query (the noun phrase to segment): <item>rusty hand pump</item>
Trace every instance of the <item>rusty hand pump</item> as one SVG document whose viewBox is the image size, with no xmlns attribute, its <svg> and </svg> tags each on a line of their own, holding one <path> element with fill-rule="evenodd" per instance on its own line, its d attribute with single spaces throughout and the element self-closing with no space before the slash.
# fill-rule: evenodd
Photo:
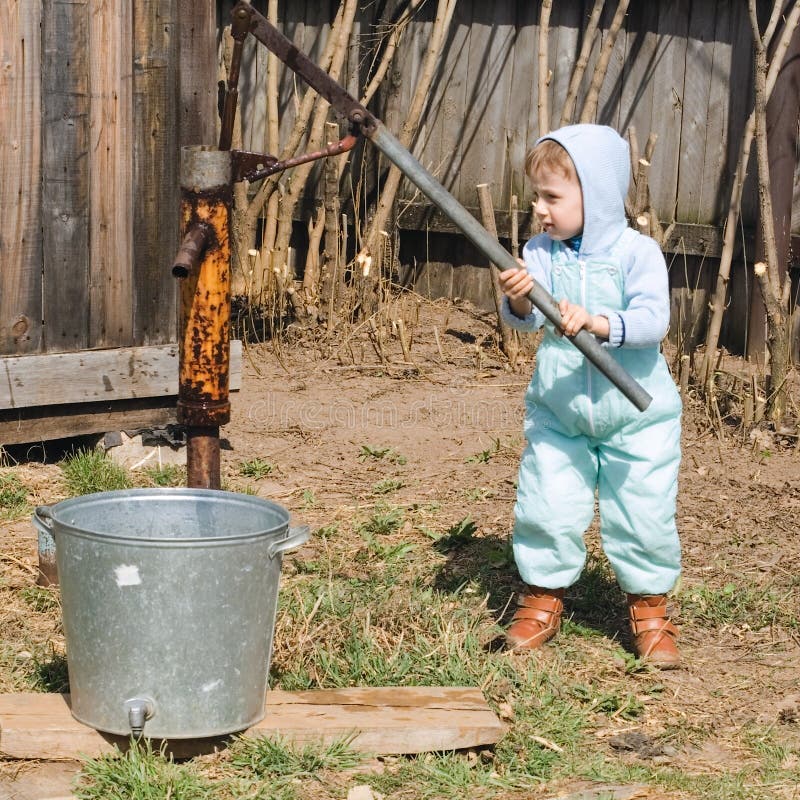
<svg viewBox="0 0 800 800">
<path fill-rule="evenodd" d="M 437 206 L 445 213 L 486 258 L 501 270 L 518 267 L 516 260 L 408 151 L 369 111 L 284 36 L 247 2 L 239 0 L 231 12 L 233 37 L 239 47 L 248 33 L 264 45 L 299 76 L 349 122 L 352 134 L 364 136 Z M 653 399 L 591 334 L 582 328 L 576 335 L 565 337 L 641 411 L 645 410 Z M 558 328 L 561 323 L 561 316 L 556 299 L 537 283 L 527 297 Z M 229 141 L 229 133 L 224 126 L 233 124 L 233 116 L 229 113 L 224 117 L 221 141 Z M 225 105 L 228 110 L 236 101 L 235 86 L 229 85 Z M 238 65 L 236 72 L 232 69 L 231 74 L 238 80 Z"/>
<path fill-rule="evenodd" d="M 366 137 L 445 213 L 488 259 L 501 269 L 517 268 L 517 262 L 450 193 L 429 173 L 373 115 L 244 0 L 239 0 L 231 11 L 234 44 L 222 113 L 222 123 L 218 149 L 207 147 L 183 148 L 181 170 L 182 212 L 182 245 L 173 264 L 173 274 L 181 279 L 180 344 L 178 419 L 187 428 L 187 480 L 189 487 L 220 488 L 219 427 L 230 420 L 230 405 L 228 397 L 230 300 L 230 226 L 233 182 L 244 180 L 255 181 L 295 165 L 352 149 L 360 136 Z M 286 64 L 347 120 L 351 130 L 341 141 L 316 152 L 281 161 L 271 155 L 230 150 L 238 95 L 238 83 L 244 39 L 250 34 Z M 653 399 L 586 330 L 566 338 L 642 412 Z M 557 327 L 562 318 L 556 300 L 537 283 L 527 297 Z"/>
<path fill-rule="evenodd" d="M 232 200 L 232 153 L 202 146 L 183 148 L 181 168 L 181 229 L 183 240 L 172 267 L 173 274 L 180 279 L 180 292 L 178 422 L 186 427 L 187 447 L 187 486 L 217 489 L 221 486 L 219 428 L 230 420 L 229 383 L 230 361 L 230 223 Z"/>
</svg>

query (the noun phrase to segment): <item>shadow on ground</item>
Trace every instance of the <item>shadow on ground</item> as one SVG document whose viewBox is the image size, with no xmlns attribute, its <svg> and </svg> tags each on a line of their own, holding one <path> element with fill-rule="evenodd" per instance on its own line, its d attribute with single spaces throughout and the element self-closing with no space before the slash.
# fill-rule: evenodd
<svg viewBox="0 0 800 800">
<path fill-rule="evenodd" d="M 434 547 L 447 555 L 447 560 L 435 576 L 434 585 L 437 590 L 453 592 L 468 582 L 483 596 L 488 596 L 488 607 L 500 616 L 498 621 L 503 625 L 509 623 L 516 607 L 516 596 L 525 586 L 517 574 L 508 538 L 495 535 L 465 537 L 461 540 L 449 541 L 444 536 Z M 619 587 L 604 557 L 590 556 L 579 580 L 566 590 L 564 615 L 575 624 L 616 640 L 627 646 L 629 641 L 625 595 Z"/>
</svg>

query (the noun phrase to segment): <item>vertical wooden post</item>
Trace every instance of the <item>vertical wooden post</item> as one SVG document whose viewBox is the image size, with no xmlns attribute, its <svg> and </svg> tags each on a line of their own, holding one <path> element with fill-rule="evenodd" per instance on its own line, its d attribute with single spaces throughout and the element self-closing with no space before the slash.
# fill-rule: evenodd
<svg viewBox="0 0 800 800">
<path fill-rule="evenodd" d="M 177 0 L 179 35 L 179 102 L 178 119 L 180 146 L 210 144 L 218 140 L 216 25 L 216 4 L 211 2 L 196 2 L 192 0 Z"/>
<path fill-rule="evenodd" d="M 54 352 L 76 351 L 88 348 L 89 326 L 89 311 L 86 299 L 89 291 L 89 58 L 87 46 L 90 13 L 88 0 L 44 0 L 42 8 L 42 91 L 43 95 L 42 174 L 43 292 L 44 350 Z"/>
<path fill-rule="evenodd" d="M 0 141 L 0 163 L 3 173 L 0 183 L 0 254 L 3 282 L 0 298 L 0 353 L 13 355 L 38 351 L 41 339 L 41 272 L 42 244 L 40 210 L 41 198 L 41 104 L 40 96 L 41 10 L 40 3 L 9 0 L 0 4 Z"/>
<path fill-rule="evenodd" d="M 133 137 L 132 70 L 132 4 L 100 0 L 90 5 L 90 14 L 88 46 L 90 62 L 89 76 L 90 104 L 89 122 L 90 270 L 90 347 L 104 347 L 131 345 L 133 333 L 133 289 L 131 268 L 133 255 L 133 191 L 132 168 Z"/>
<path fill-rule="evenodd" d="M 179 225 L 178 148 L 178 63 L 177 0 L 137 0 L 133 5 L 133 118 L 136 135 L 133 145 L 133 243 L 134 343 L 138 345 L 167 343 L 174 340 L 176 325 L 176 287 L 168 269 L 168 259 L 178 246 Z"/>
</svg>

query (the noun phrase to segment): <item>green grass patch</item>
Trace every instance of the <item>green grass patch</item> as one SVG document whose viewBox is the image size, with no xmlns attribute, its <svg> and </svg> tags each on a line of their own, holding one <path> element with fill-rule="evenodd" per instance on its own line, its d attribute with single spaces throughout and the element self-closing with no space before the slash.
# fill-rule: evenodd
<svg viewBox="0 0 800 800">
<path fill-rule="evenodd" d="M 64 692 L 69 690 L 66 655 L 55 652 L 50 644 L 25 640 L 0 644 L 0 669 L 2 692 Z"/>
<path fill-rule="evenodd" d="M 260 780 L 269 780 L 278 778 L 289 779 L 312 776 L 322 771 L 353 769 L 363 762 L 365 756 L 351 749 L 348 739 L 337 740 L 326 747 L 314 744 L 296 745 L 280 739 L 238 737 L 228 752 L 228 761 L 235 770 Z"/>
<path fill-rule="evenodd" d="M 134 485 L 127 470 L 113 462 L 106 454 L 98 450 L 84 450 L 68 457 L 61 464 L 67 491 L 72 496 L 84 495 L 98 492 L 129 489 Z"/>
<path fill-rule="evenodd" d="M 380 776 L 369 776 L 367 781 L 374 789 L 388 796 L 414 786 L 413 797 L 426 799 L 469 798 L 495 797 L 510 790 L 523 790 L 539 783 L 534 775 L 521 772 L 510 773 L 502 768 L 498 768 L 493 761 L 479 758 L 469 758 L 458 752 L 425 754 L 404 760 L 399 767 Z"/>
<path fill-rule="evenodd" d="M 378 495 L 388 494 L 396 491 L 403 487 L 404 485 L 403 481 L 398 479 L 384 479 L 373 484 L 371 488 L 372 493 Z"/>
<path fill-rule="evenodd" d="M 580 684 L 571 687 L 572 694 L 591 711 L 609 715 L 627 720 L 633 720 L 643 715 L 645 709 L 644 705 L 633 693 L 616 690 L 600 690 L 595 687 Z"/>
<path fill-rule="evenodd" d="M 255 458 L 239 464 L 238 471 L 240 475 L 257 480 L 261 480 L 271 474 L 275 469 L 275 465 L 263 458 Z"/>
<path fill-rule="evenodd" d="M 22 598 L 28 605 L 33 610 L 40 613 L 51 613 L 60 610 L 60 602 L 58 594 L 52 589 L 38 586 L 26 586 L 21 590 L 20 594 Z"/>
<path fill-rule="evenodd" d="M 148 739 L 133 744 L 125 754 L 114 753 L 84 762 L 80 780 L 74 790 L 75 796 L 80 800 L 188 800 L 211 800 L 220 796 L 210 781 L 201 775 L 192 764 L 177 764 L 162 751 L 154 750 Z"/>
<path fill-rule="evenodd" d="M 160 467 L 156 466 L 145 468 L 142 472 L 144 479 L 145 485 L 156 487 L 178 487 L 186 485 L 186 468 L 172 464 L 165 464 Z"/>
<path fill-rule="evenodd" d="M 447 530 L 436 542 L 436 549 L 442 551 L 446 551 L 456 549 L 464 546 L 472 541 L 477 529 L 476 524 L 467 516 L 447 529 Z"/>
<path fill-rule="evenodd" d="M 28 502 L 28 489 L 19 479 L 16 475 L 10 472 L 1 472 L 0 477 L 0 519 L 7 520 L 17 519 L 29 513 L 31 508 Z"/>
<path fill-rule="evenodd" d="M 361 461 L 374 461 L 385 460 L 392 464 L 401 465 L 405 465 L 407 461 L 406 457 L 399 453 L 394 448 L 366 445 L 362 445 L 358 458 Z"/>
<path fill-rule="evenodd" d="M 54 693 L 69 692 L 69 681 L 66 654 L 53 652 L 51 648 L 50 650 L 35 653 L 31 663 L 32 669 L 30 679 L 31 688 L 35 691 Z"/>
<path fill-rule="evenodd" d="M 404 519 L 404 513 L 401 507 L 390 505 L 384 502 L 379 502 L 374 507 L 371 514 L 367 518 L 360 523 L 359 530 L 363 533 L 377 535 L 387 535 L 393 533 L 399 529 L 403 523 Z"/>
<path fill-rule="evenodd" d="M 752 586 L 742 586 L 731 582 L 717 589 L 703 584 L 685 588 L 680 597 L 682 616 L 691 619 L 704 627 L 719 628 L 726 625 L 737 626 L 746 626 L 753 631 L 777 624 L 792 628 L 798 627 L 798 619 L 790 606 L 771 589 Z"/>
</svg>

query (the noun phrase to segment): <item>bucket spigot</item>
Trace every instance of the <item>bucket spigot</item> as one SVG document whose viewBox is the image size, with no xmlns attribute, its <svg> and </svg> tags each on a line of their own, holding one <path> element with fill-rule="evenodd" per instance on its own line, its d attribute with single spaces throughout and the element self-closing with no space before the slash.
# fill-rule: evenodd
<svg viewBox="0 0 800 800">
<path fill-rule="evenodd" d="M 138 739 L 142 736 L 146 721 L 153 717 L 155 713 L 155 704 L 153 700 L 149 698 L 133 698 L 125 701 L 124 707 L 127 712 L 129 725 L 133 738 Z"/>
</svg>

